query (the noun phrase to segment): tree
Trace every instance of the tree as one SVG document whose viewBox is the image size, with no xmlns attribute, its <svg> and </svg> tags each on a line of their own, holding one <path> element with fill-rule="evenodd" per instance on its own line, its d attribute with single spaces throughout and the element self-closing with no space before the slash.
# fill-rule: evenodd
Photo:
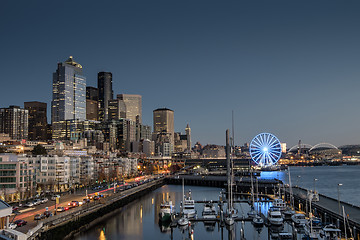
<svg viewBox="0 0 360 240">
<path fill-rule="evenodd" d="M 47 155 L 47 151 L 46 150 L 42 145 L 39 144 L 35 146 L 32 151 L 32 154 L 37 156 L 38 155 Z"/>
</svg>

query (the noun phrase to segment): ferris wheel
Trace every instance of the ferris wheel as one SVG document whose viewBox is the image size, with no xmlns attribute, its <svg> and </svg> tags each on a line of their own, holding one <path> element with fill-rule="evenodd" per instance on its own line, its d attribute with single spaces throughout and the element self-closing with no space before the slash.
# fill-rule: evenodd
<svg viewBox="0 0 360 240">
<path fill-rule="evenodd" d="M 252 139 L 249 150 L 252 159 L 257 165 L 262 166 L 270 166 L 276 164 L 279 159 L 280 159 L 281 155 L 281 144 L 278 138 L 272 134 L 270 133 L 260 133 Z"/>
</svg>

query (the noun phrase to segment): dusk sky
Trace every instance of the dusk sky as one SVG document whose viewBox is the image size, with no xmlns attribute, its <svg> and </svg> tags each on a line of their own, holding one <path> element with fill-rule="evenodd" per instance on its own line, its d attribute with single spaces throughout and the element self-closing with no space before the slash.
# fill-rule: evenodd
<svg viewBox="0 0 360 240">
<path fill-rule="evenodd" d="M 70 55 L 83 66 L 88 86 L 97 86 L 97 71 L 109 71 L 113 72 L 113 85 L 114 95 L 122 93 L 143 95 L 143 123 L 152 126 L 152 110 L 161 107 L 167 107 L 175 111 L 175 130 L 183 132 L 188 122 L 192 130 L 192 142 L 225 144 L 225 130 L 231 127 L 231 113 L 234 109 L 235 131 L 235 142 L 239 145 L 250 141 L 257 133 L 266 132 L 273 133 L 290 147 L 301 139 L 303 143 L 314 144 L 321 142 L 328 142 L 338 146 L 346 144 L 360 144 L 360 1 L 309 1 L 213 1 L 209 0 L 155 1 L 63 1 L 6 1 L 1 1 L 0 12 L 0 107 L 15 105 L 23 106 L 24 101 L 42 101 L 48 103 L 49 114 L 52 95 L 52 73 L 57 69 L 57 62 L 64 62 Z"/>
</svg>

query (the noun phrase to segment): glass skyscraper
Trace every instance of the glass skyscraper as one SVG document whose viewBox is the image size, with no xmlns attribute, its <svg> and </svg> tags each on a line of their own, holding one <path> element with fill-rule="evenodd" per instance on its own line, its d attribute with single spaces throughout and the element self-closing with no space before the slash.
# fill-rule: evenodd
<svg viewBox="0 0 360 240">
<path fill-rule="evenodd" d="M 102 121 L 108 120 L 108 102 L 113 99 L 112 80 L 112 73 L 110 72 L 99 72 L 98 75 L 98 87 L 99 95 L 98 93 L 99 109 L 99 120 Z"/>
<path fill-rule="evenodd" d="M 86 78 L 82 74 L 82 66 L 78 63 L 76 63 L 73 59 L 71 55 L 68 60 L 63 63 L 58 63 L 58 68 L 53 74 L 53 91 L 52 110 L 52 114 L 51 118 L 53 129 L 53 138 L 58 139 L 62 137 L 62 132 L 64 121 L 69 120 L 77 120 L 82 121 L 86 119 Z"/>
</svg>

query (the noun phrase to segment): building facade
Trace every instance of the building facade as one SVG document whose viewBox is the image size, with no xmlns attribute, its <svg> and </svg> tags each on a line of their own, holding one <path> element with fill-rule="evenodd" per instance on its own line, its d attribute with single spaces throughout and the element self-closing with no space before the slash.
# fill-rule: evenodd
<svg viewBox="0 0 360 240">
<path fill-rule="evenodd" d="M 119 94 L 118 93 L 117 98 L 120 102 L 119 104 L 120 118 L 123 118 L 128 119 L 141 124 L 142 122 L 142 97 L 141 95 L 129 94 Z"/>
<path fill-rule="evenodd" d="M 29 111 L 28 112 L 28 139 L 31 141 L 47 140 L 48 139 L 47 128 L 47 103 L 41 102 L 33 101 L 31 102 L 24 102 L 24 108 Z"/>
<path fill-rule="evenodd" d="M 86 119 L 86 78 L 82 74 L 82 66 L 74 61 L 70 55 L 70 58 L 63 63 L 58 63 L 58 68 L 53 74 L 53 85 L 52 116 L 53 139 L 58 139 L 62 130 L 61 125 L 63 121 L 68 120 L 76 119 L 82 121 Z"/>
<path fill-rule="evenodd" d="M 0 133 L 5 133 L 9 134 L 9 137 L 16 140 L 27 139 L 28 137 L 28 110 L 24 109 L 22 109 L 18 106 L 11 106 L 8 108 L 0 108 Z"/>
<path fill-rule="evenodd" d="M 174 111 L 170 109 L 164 108 L 160 108 L 153 111 L 153 141 L 154 139 L 156 145 L 155 148 L 157 153 L 163 156 L 171 155 L 174 149 Z"/>
<path fill-rule="evenodd" d="M 99 111 L 99 119 L 100 121 L 104 121 L 108 120 L 108 102 L 113 99 L 112 80 L 112 73 L 110 72 L 99 72 L 98 75 L 98 83 Z"/>
</svg>

